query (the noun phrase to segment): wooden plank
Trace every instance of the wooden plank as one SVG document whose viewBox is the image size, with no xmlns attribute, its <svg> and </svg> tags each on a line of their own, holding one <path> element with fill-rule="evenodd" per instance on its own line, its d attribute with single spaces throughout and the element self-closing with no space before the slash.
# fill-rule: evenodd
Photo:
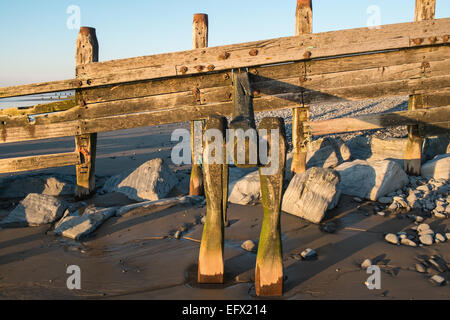
<svg viewBox="0 0 450 320">
<path fill-rule="evenodd" d="M 404 159 L 404 169 L 407 174 L 419 176 L 421 171 L 421 162 L 423 138 L 418 135 L 418 126 L 408 126 L 408 141 L 406 147 Z M 435 15 L 436 0 L 416 0 L 415 15 L 415 21 L 433 20 Z M 424 106 L 423 96 L 415 94 L 416 95 L 410 95 L 408 109 L 410 110 L 414 110 L 425 107 Z"/>
<path fill-rule="evenodd" d="M 383 26 L 378 29 L 363 28 L 314 34 L 252 42 L 241 44 L 216 47 L 128 59 L 116 60 L 83 66 L 79 71 L 84 80 L 90 80 L 91 86 L 107 84 L 113 82 L 125 82 L 181 75 L 197 74 L 215 70 L 215 71 L 285 62 L 377 51 L 440 44 L 448 42 L 448 30 L 450 26 L 450 19 L 440 19 L 432 22 L 426 21 Z"/>
<path fill-rule="evenodd" d="M 446 59 L 444 67 L 437 65 L 439 61 L 444 59 L 450 55 L 450 47 L 446 46 L 428 48 L 422 48 L 350 57 L 345 57 L 328 60 L 310 61 L 305 68 L 304 62 L 264 67 L 252 68 L 248 71 L 253 74 L 252 82 L 256 88 L 263 86 L 260 82 L 264 82 L 290 78 L 294 77 L 298 79 L 300 75 L 307 73 L 306 81 L 301 82 L 302 86 L 307 85 L 319 88 L 326 77 L 329 82 L 322 87 L 328 87 L 333 79 L 351 81 L 346 86 L 359 83 L 358 77 L 376 75 L 383 80 L 388 80 L 391 73 L 391 79 L 398 79 L 400 75 L 395 73 L 402 71 L 404 76 L 408 68 L 416 76 L 424 70 L 421 63 L 432 63 L 429 68 L 428 74 L 442 72 L 437 67 L 448 70 L 449 65 Z M 196 93 L 200 89 L 201 104 L 228 101 L 232 100 L 231 79 L 229 72 L 204 75 L 185 78 L 176 78 L 165 80 L 156 80 L 88 90 L 83 90 L 83 100 L 88 104 L 171 93 L 191 92 Z M 345 74 L 340 72 L 355 71 L 344 80 Z M 217 87 L 228 87 L 223 90 Z M 365 73 L 364 69 L 372 69 Z M 266 87 L 273 86 L 269 83 Z M 373 79 L 366 79 L 367 82 Z M 312 77 L 317 75 L 322 77 Z M 196 96 L 196 100 L 200 97 Z"/>
<path fill-rule="evenodd" d="M 197 153 L 199 153 L 195 143 L 198 140 L 202 141 L 202 137 L 196 137 L 195 121 L 191 121 L 191 157 L 192 165 L 190 179 L 189 195 L 195 195 L 199 196 L 204 194 L 202 170 L 199 159 L 202 155 Z M 192 44 L 193 49 L 205 48 L 208 47 L 208 15 L 204 14 L 195 14 L 193 19 Z M 193 104 L 194 103 L 200 104 L 199 88 L 196 85 L 192 90 L 194 98 Z"/>
<path fill-rule="evenodd" d="M 0 98 L 41 93 L 62 91 L 83 88 L 83 89 L 150 79 L 154 79 L 184 75 L 201 74 L 238 68 L 274 64 L 285 62 L 298 61 L 320 58 L 413 47 L 434 46 L 448 42 L 450 25 L 450 19 L 446 18 L 433 21 L 425 21 L 383 26 L 379 29 L 373 29 L 363 28 L 315 34 L 311 36 L 304 36 L 290 37 L 232 45 L 127 59 L 115 60 L 82 66 L 77 71 L 80 77 L 76 79 L 2 88 L 0 88 Z M 254 55 L 256 49 L 258 53 Z"/>
<path fill-rule="evenodd" d="M 308 146 L 308 138 L 303 129 L 303 122 L 308 121 L 309 119 L 309 109 L 304 107 L 302 108 L 294 108 L 292 111 L 293 118 L 292 129 L 293 157 L 291 168 L 291 175 L 299 174 L 306 171 L 306 158 Z M 296 19 L 296 35 L 307 34 L 312 33 L 312 0 L 297 0 Z M 300 67 L 299 79 L 302 81 L 307 79 L 307 74 L 306 61 L 305 64 Z"/>
<path fill-rule="evenodd" d="M 450 122 L 450 105 L 442 107 L 390 113 L 376 114 L 367 115 L 351 118 L 350 117 L 319 121 L 311 121 L 304 124 L 306 130 L 310 130 L 313 135 L 321 135 L 359 131 L 386 128 L 392 126 L 415 125 L 425 125 L 430 124 L 435 127 L 438 127 L 442 129 L 446 129 L 446 122 Z"/>
<path fill-rule="evenodd" d="M 23 157 L 4 159 L 0 159 L 0 172 L 1 174 L 5 173 L 22 172 L 57 167 L 62 167 L 72 165 L 76 165 L 80 163 L 80 156 L 78 152 L 71 152 L 67 153 L 33 156 Z"/>
<path fill-rule="evenodd" d="M 56 112 L 63 111 L 70 109 L 78 105 L 73 98 L 69 100 L 66 100 L 43 104 L 36 105 L 32 107 L 18 107 L 8 108 L 0 110 L 0 115 L 10 116 L 31 115 Z"/>
<path fill-rule="evenodd" d="M 176 106 L 169 108 L 152 111 L 90 119 L 83 119 L 51 123 L 35 124 L 25 123 L 16 127 L 11 127 L 7 124 L 0 126 L 0 142 L 4 143 L 61 137 L 90 133 L 111 131 L 139 127 L 181 122 L 202 119 L 212 115 L 223 115 L 228 116 L 232 114 L 232 100 L 227 102 L 213 103 L 202 105 Z M 443 88 L 448 90 L 450 86 L 450 75 L 430 78 L 382 82 L 367 85 L 328 89 L 323 92 L 313 91 L 306 91 L 303 95 L 299 93 L 286 93 L 275 95 L 260 96 L 254 98 L 254 106 L 255 112 L 274 110 L 297 106 L 304 100 L 306 105 L 310 103 L 329 103 L 348 100 L 368 99 L 387 96 L 403 95 L 413 92 L 419 93 L 430 92 Z"/>
<path fill-rule="evenodd" d="M 76 149 L 81 155 L 81 163 L 76 166 L 77 185 L 75 192 L 75 198 L 81 200 L 86 198 L 95 192 L 95 166 L 97 137 L 97 132 L 85 134 L 75 136 L 75 141 Z M 95 28 L 81 27 L 76 43 L 76 65 L 79 66 L 94 62 L 98 62 L 98 55 L 99 47 Z M 80 100 L 80 96 L 82 96 L 82 92 L 77 89 L 76 96 L 76 100 Z M 76 77 L 79 77 L 78 72 Z M 80 108 L 84 107 L 82 104 Z"/>
</svg>

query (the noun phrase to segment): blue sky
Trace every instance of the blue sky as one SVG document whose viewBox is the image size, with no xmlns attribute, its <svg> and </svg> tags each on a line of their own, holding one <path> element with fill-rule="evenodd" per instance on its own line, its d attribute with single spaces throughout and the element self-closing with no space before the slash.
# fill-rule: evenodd
<svg viewBox="0 0 450 320">
<path fill-rule="evenodd" d="M 70 5 L 77 5 L 81 11 L 81 25 L 96 27 L 100 48 L 100 61 L 190 49 L 192 17 L 194 13 L 208 13 L 210 26 L 209 45 L 213 46 L 274 38 L 293 35 L 294 31 L 296 0 L 280 0 L 276 1 L 254 0 L 122 0 L 2 0 L 0 4 L 0 38 L 2 42 L 0 53 L 0 86 L 4 86 L 36 82 L 74 78 L 74 56 L 77 31 L 68 29 L 66 23 L 70 15 L 66 11 Z M 313 0 L 314 17 L 313 32 L 319 32 L 360 27 L 365 27 L 368 19 L 367 8 L 373 5 L 379 6 L 381 15 L 381 24 L 388 24 L 412 21 L 414 17 L 414 0 Z M 437 0 L 436 18 L 450 17 L 450 0 Z"/>
</svg>

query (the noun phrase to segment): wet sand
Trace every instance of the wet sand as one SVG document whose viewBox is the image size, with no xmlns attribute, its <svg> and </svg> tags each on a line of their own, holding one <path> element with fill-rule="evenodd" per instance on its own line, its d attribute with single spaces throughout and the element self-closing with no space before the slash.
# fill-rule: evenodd
<svg viewBox="0 0 450 320">
<path fill-rule="evenodd" d="M 200 219 L 206 212 L 206 208 L 186 205 L 151 210 L 139 209 L 120 217 L 112 217 L 88 238 L 80 242 L 45 234 L 51 227 L 0 229 L 0 299 L 256 299 L 253 285 L 256 254 L 245 251 L 239 246 L 246 240 L 258 241 L 263 214 L 261 205 L 245 206 L 230 204 L 228 212 L 230 226 L 225 229 L 225 285 L 201 285 L 196 284 L 196 267 L 202 230 Z M 428 280 L 429 276 L 415 272 L 415 256 L 437 254 L 450 262 L 450 242 L 415 248 L 391 245 L 383 240 L 386 232 L 398 232 L 414 225 L 409 219 L 400 219 L 394 216 L 383 217 L 372 214 L 372 203 L 366 202 L 359 210 L 351 197 L 343 196 L 338 207 L 328 212 L 325 222 L 335 221 L 339 227 L 334 234 L 324 233 L 319 226 L 284 213 L 281 217 L 285 282 L 283 299 L 450 299 L 450 285 L 436 287 Z M 172 125 L 99 134 L 98 154 L 96 171 L 99 180 L 157 157 L 169 158 L 171 149 L 170 134 L 177 125 Z M 73 151 L 73 138 L 5 145 L 0 147 L 2 157 L 42 153 Z M 370 275 L 360 268 L 360 263 L 367 258 L 375 260 L 381 269 L 381 290 L 370 290 L 363 284 Z M 111 206 L 127 204 L 132 202 L 120 194 L 96 195 L 87 202 L 101 206 Z M 68 290 L 66 286 L 67 275 L 66 270 L 68 265 L 78 265 L 81 269 L 81 290 Z M 449 220 L 427 219 L 433 230 L 442 231 L 449 230 Z M 314 248 L 318 254 L 317 259 L 308 261 L 298 259 L 298 254 L 307 248 Z M 74 167 L 39 171 L 74 174 Z M 172 236 L 179 227 L 184 227 L 183 237 L 178 240 Z M 2 203 L 2 215 L 9 210 L 8 204 Z M 174 167 L 173 170 L 185 170 L 189 167 Z M 445 279 L 450 280 L 448 271 Z"/>
</svg>

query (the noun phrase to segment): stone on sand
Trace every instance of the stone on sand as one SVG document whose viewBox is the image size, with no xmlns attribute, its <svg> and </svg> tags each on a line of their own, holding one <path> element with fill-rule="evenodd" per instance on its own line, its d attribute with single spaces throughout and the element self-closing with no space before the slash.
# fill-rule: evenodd
<svg viewBox="0 0 450 320">
<path fill-rule="evenodd" d="M 291 181 L 283 197 L 282 204 L 282 210 L 289 213 L 315 223 L 319 223 L 325 215 L 326 211 L 335 207 L 339 201 L 340 195 L 338 188 L 339 180 L 339 174 L 335 171 L 330 169 L 316 168 L 310 168 L 304 173 L 295 175 Z"/>
<path fill-rule="evenodd" d="M 252 240 L 248 240 L 244 242 L 241 245 L 242 248 L 247 251 L 251 252 L 255 251 L 256 247 L 254 242 Z"/>
<path fill-rule="evenodd" d="M 342 138 L 339 137 L 335 138 L 328 137 L 324 138 L 320 138 L 311 142 L 309 145 L 309 148 L 307 152 L 306 167 L 309 168 L 314 167 L 331 168 L 336 166 L 343 162 L 348 161 L 351 155 L 350 150 Z"/>
<path fill-rule="evenodd" d="M 419 237 L 420 242 L 425 245 L 432 245 L 434 242 L 433 236 L 429 234 L 424 234 Z"/>
<path fill-rule="evenodd" d="M 432 283 L 438 286 L 441 286 L 445 284 L 446 280 L 442 276 L 438 275 L 435 275 L 431 277 L 430 280 Z"/>
<path fill-rule="evenodd" d="M 387 235 L 386 233 L 385 240 L 388 242 L 392 244 L 393 244 L 397 245 L 399 242 L 399 240 L 396 234 L 388 233 Z"/>
<path fill-rule="evenodd" d="M 66 214 L 57 224 L 55 227 L 54 234 L 59 236 L 59 235 L 76 240 L 78 240 L 83 237 L 91 233 L 97 229 L 101 224 L 112 216 L 115 215 L 117 208 L 103 208 L 89 207 L 84 210 L 81 209 L 71 213 Z"/>
<path fill-rule="evenodd" d="M 418 271 L 420 273 L 427 273 L 427 271 L 425 267 L 424 267 L 422 263 L 418 263 L 415 265 L 416 271 Z"/>
<path fill-rule="evenodd" d="M 402 238 L 401 241 L 400 241 L 402 245 L 406 245 L 408 246 L 415 247 L 418 245 L 415 242 L 407 238 Z"/>
<path fill-rule="evenodd" d="M 313 257 L 317 256 L 317 252 L 314 249 L 308 248 L 301 252 L 301 254 L 302 258 L 306 260 L 309 259 L 313 258 Z"/>
<path fill-rule="evenodd" d="M 372 265 L 372 261 L 369 259 L 365 259 L 361 264 L 361 268 L 364 269 L 366 269 Z"/>
<path fill-rule="evenodd" d="M 450 180 L 450 153 L 446 153 L 448 154 L 438 155 L 434 159 L 429 161 L 422 165 L 421 170 L 421 176 L 429 178 L 431 177 L 435 179 L 441 179 Z"/>
<path fill-rule="evenodd" d="M 54 222 L 63 216 L 64 212 L 69 205 L 65 202 L 60 200 L 52 196 L 39 194 L 31 193 L 17 205 L 13 211 L 5 218 L 0 223 L 3 226 L 19 227 L 32 226 L 38 226 Z"/>
<path fill-rule="evenodd" d="M 146 162 L 136 169 L 132 170 L 128 170 L 118 175 L 112 177 L 107 180 L 103 188 L 104 193 L 119 192 L 125 194 L 129 199 L 138 201 L 151 200 L 158 200 L 165 197 L 178 182 L 178 180 L 176 176 L 165 163 L 162 159 L 158 158 Z"/>
<path fill-rule="evenodd" d="M 409 182 L 408 177 L 401 167 L 396 162 L 389 160 L 384 160 L 372 162 L 361 160 L 356 160 L 351 162 L 347 162 L 340 165 L 334 169 L 339 172 L 341 179 L 339 187 L 343 194 L 364 198 L 375 201 L 379 198 L 401 188 Z"/>
<path fill-rule="evenodd" d="M 228 201 L 229 202 L 242 205 L 246 205 L 250 203 L 258 201 L 260 198 L 260 179 L 258 171 L 254 171 L 236 180 L 230 182 L 228 189 L 229 190 Z"/>
<path fill-rule="evenodd" d="M 428 224 L 424 223 L 420 224 L 417 228 L 417 230 L 419 233 L 430 229 L 430 226 Z"/>
</svg>

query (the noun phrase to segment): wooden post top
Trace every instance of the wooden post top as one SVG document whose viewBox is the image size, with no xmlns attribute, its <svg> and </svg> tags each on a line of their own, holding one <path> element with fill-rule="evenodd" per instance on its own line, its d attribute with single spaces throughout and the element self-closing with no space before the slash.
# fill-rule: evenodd
<svg viewBox="0 0 450 320">
<path fill-rule="evenodd" d="M 193 22 L 196 23 L 203 23 L 207 25 L 208 25 L 208 15 L 203 13 L 195 13 L 193 17 Z"/>
<path fill-rule="evenodd" d="M 80 27 L 79 34 L 85 35 L 86 36 L 90 35 L 94 35 L 96 34 L 96 30 L 95 28 L 83 26 L 84 27 Z"/>
<path fill-rule="evenodd" d="M 297 0 L 297 7 L 300 8 L 312 8 L 312 0 Z"/>
</svg>

